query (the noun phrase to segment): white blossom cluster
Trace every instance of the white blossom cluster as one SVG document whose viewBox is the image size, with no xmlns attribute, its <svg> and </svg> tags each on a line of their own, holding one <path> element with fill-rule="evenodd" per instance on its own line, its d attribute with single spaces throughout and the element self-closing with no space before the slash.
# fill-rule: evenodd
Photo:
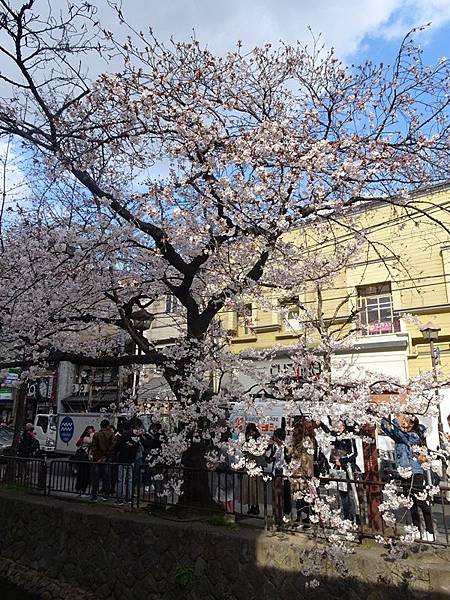
<svg viewBox="0 0 450 600">
<path fill-rule="evenodd" d="M 394 481 L 385 485 L 383 489 L 383 500 L 378 508 L 387 526 L 394 527 L 396 523 L 396 511 L 401 508 L 409 509 L 413 503 L 412 499 L 408 496 L 399 493 Z"/>
</svg>

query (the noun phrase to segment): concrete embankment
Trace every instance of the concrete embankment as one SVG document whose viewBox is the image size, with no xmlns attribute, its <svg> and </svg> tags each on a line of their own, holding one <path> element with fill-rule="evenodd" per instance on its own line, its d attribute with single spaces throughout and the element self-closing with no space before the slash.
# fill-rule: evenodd
<svg viewBox="0 0 450 600">
<path fill-rule="evenodd" d="M 432 550 L 411 555 L 407 559 L 390 561 L 382 548 L 373 544 L 365 544 L 346 560 L 347 574 L 337 573 L 332 562 L 322 561 L 320 573 L 320 587 L 311 590 L 306 587 L 307 579 L 303 573 L 318 547 L 301 534 L 275 534 L 244 527 L 234 529 L 220 528 L 204 522 L 177 522 L 131 510 L 120 510 L 99 505 L 89 505 L 16 493 L 0 492 L 0 579 L 5 579 L 45 599 L 64 600 L 68 598 L 128 600 L 262 600 L 306 598 L 310 600 L 326 599 L 413 600 L 442 600 L 450 598 L 450 550 Z"/>
</svg>

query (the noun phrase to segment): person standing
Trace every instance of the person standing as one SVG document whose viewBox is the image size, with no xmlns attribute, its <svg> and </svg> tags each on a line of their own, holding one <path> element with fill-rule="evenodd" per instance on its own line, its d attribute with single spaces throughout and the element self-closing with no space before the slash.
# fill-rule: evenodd
<svg viewBox="0 0 450 600">
<path fill-rule="evenodd" d="M 234 474 L 231 467 L 231 458 L 228 447 L 228 443 L 232 436 L 231 431 L 228 427 L 221 435 L 220 442 L 218 446 L 219 462 L 216 466 L 217 480 L 216 490 L 214 499 L 219 505 L 220 503 L 226 513 L 234 513 Z"/>
<path fill-rule="evenodd" d="M 425 531 L 423 537 L 426 541 L 434 541 L 434 531 L 430 506 L 427 500 L 421 499 L 421 495 L 424 493 L 426 483 L 424 470 L 419 459 L 420 453 L 415 449 L 426 446 L 425 437 L 425 427 L 421 425 L 416 417 L 401 414 L 391 423 L 384 417 L 381 422 L 381 430 L 395 442 L 395 461 L 400 475 L 405 471 L 402 481 L 403 493 L 411 498 L 413 504 L 410 509 L 413 525 L 420 531 L 420 510 L 422 514 L 425 526 Z"/>
<path fill-rule="evenodd" d="M 125 502 L 131 502 L 133 491 L 133 467 L 139 447 L 139 441 L 134 434 L 132 425 L 129 421 L 123 424 L 123 430 L 121 435 L 118 439 L 115 448 L 115 454 L 118 465 L 118 477 L 117 486 L 116 505 L 121 505 Z"/>
<path fill-rule="evenodd" d="M 132 422 L 133 441 L 137 443 L 137 449 L 135 458 L 133 464 L 133 485 L 137 487 L 141 480 L 143 471 L 144 457 L 144 446 L 146 434 L 143 424 L 142 419 L 135 418 Z"/>
<path fill-rule="evenodd" d="M 310 518 L 311 502 L 306 501 L 318 496 L 317 491 L 312 481 L 314 474 L 314 458 L 316 454 L 317 444 L 314 433 L 317 425 L 301 416 L 294 423 L 291 457 L 291 485 L 293 494 L 297 495 L 296 504 L 296 512 L 297 510 L 296 523 L 302 522 L 305 527 L 310 526 Z M 306 515 L 302 518 L 302 514 Z"/>
<path fill-rule="evenodd" d="M 289 480 L 289 463 L 291 459 L 285 442 L 286 438 L 286 433 L 284 429 L 279 428 L 274 431 L 272 439 L 269 441 L 268 462 L 272 462 L 273 490 L 273 512 L 275 524 L 281 526 L 289 521 L 292 507 L 291 496 L 291 488 Z"/>
<path fill-rule="evenodd" d="M 85 494 L 90 478 L 90 456 L 93 438 L 95 431 L 94 426 L 87 426 L 76 443 L 77 450 L 74 456 L 77 468 L 77 476 L 75 485 L 75 489 L 80 497 Z"/>
<path fill-rule="evenodd" d="M 263 492 L 261 489 L 261 477 L 257 476 L 251 476 L 244 474 L 242 481 L 244 496 L 243 502 L 248 505 L 247 515 L 258 516 L 260 511 L 259 503 L 263 496 Z M 244 453 L 246 467 L 253 468 L 257 467 L 262 470 L 267 464 L 266 458 L 264 454 L 257 454 L 248 449 Z M 261 433 L 255 423 L 250 422 L 246 424 L 245 435 L 245 442 L 250 449 L 252 445 L 257 444 L 261 437 Z"/>
<path fill-rule="evenodd" d="M 18 457 L 25 460 L 18 461 L 18 478 L 21 484 L 28 485 L 34 476 L 34 471 L 35 467 L 30 459 L 37 458 L 40 453 L 40 445 L 35 436 L 34 428 L 32 423 L 27 423 L 22 434 L 19 444 L 17 453 Z M 39 474 L 41 471 L 39 468 Z"/>
<path fill-rule="evenodd" d="M 166 439 L 161 423 L 153 421 L 150 426 L 148 432 L 141 438 L 144 450 L 144 454 L 143 458 L 145 464 L 143 480 L 144 486 L 144 493 L 150 493 L 151 489 L 154 489 L 155 494 L 159 497 L 162 493 L 164 485 L 164 472 L 161 472 L 162 466 L 158 469 L 156 465 L 163 445 Z"/>
<path fill-rule="evenodd" d="M 93 479 L 92 484 L 92 494 L 90 500 L 93 502 L 97 502 L 99 481 L 102 480 L 104 499 L 110 493 L 110 472 L 108 462 L 110 459 L 116 442 L 116 438 L 108 420 L 104 419 L 100 424 L 100 430 L 94 434 L 92 442 Z"/>
<path fill-rule="evenodd" d="M 25 458 L 35 458 L 39 454 L 40 450 L 40 446 L 39 442 L 36 438 L 33 423 L 27 423 L 22 434 L 19 444 L 18 449 L 18 457 Z"/>
<path fill-rule="evenodd" d="M 330 461 L 338 472 L 343 472 L 345 479 L 352 481 L 355 479 L 358 469 L 356 461 L 358 454 L 356 443 L 354 437 L 350 437 L 350 433 L 345 422 L 340 420 L 337 425 L 337 431 L 332 434 L 336 437 L 332 443 L 333 449 L 330 455 Z M 344 519 L 359 523 L 358 497 L 355 483 L 338 483 L 339 493 Z"/>
</svg>

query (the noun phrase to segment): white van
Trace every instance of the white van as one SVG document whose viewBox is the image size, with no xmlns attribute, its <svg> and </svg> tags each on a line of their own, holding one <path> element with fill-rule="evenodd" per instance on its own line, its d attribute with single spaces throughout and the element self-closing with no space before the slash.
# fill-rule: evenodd
<svg viewBox="0 0 450 600">
<path fill-rule="evenodd" d="M 56 452 L 64 454 L 75 454 L 77 448 L 76 443 L 86 428 L 91 425 L 97 432 L 100 428 L 100 423 L 105 419 L 109 420 L 114 426 L 117 419 L 112 419 L 111 415 L 107 415 L 103 413 L 68 413 L 58 415 L 56 442 Z"/>
<path fill-rule="evenodd" d="M 53 452 L 53 453 L 70 455 L 76 452 L 76 443 L 87 426 L 93 426 L 96 432 L 100 429 L 101 420 L 108 419 L 115 428 L 120 424 L 121 420 L 126 420 L 128 417 L 124 414 L 114 415 L 102 413 L 66 413 L 57 415 L 49 414 L 39 414 L 35 416 L 34 426 L 37 438 L 40 444 L 41 449 L 48 453 Z M 147 431 L 151 421 L 151 415 L 145 414 L 135 416 L 141 420 Z"/>
<path fill-rule="evenodd" d="M 55 452 L 57 425 L 57 415 L 51 414 L 37 414 L 34 421 L 34 429 L 36 436 L 36 438 L 39 442 L 41 450 L 45 452 Z"/>
</svg>

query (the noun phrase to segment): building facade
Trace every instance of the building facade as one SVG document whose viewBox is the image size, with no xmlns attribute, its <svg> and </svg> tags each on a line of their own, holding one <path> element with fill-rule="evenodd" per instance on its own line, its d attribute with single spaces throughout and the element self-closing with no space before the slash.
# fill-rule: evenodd
<svg viewBox="0 0 450 600">
<path fill-rule="evenodd" d="M 314 346 L 314 329 L 319 320 L 331 331 L 346 340 L 346 347 L 337 351 L 332 358 L 332 371 L 336 377 L 343 368 L 357 376 L 367 370 L 384 375 L 398 376 L 401 381 L 432 369 L 430 345 L 419 328 L 430 321 L 440 332 L 435 346 L 435 357 L 440 381 L 450 380 L 450 185 L 415 193 L 402 207 L 381 203 L 370 210 L 362 208 L 353 212 L 351 227 L 338 226 L 329 245 L 330 257 L 351 242 L 355 231 L 360 232 L 360 249 L 336 274 L 332 283 L 319 288 L 313 281 L 297 294 L 277 294 L 261 309 L 256 303 L 246 302 L 240 313 L 226 312 L 221 317 L 224 327 L 229 332 L 231 351 L 236 352 L 251 349 L 261 350 L 277 346 L 277 359 L 260 366 L 268 380 L 274 369 L 289 370 L 290 348 L 309 332 Z M 290 239 L 302 247 L 306 253 L 327 252 L 327 242 L 315 242 L 314 235 L 306 227 L 290 234 Z M 446 421 L 446 410 L 450 415 L 450 405 L 445 399 L 442 418 Z"/>
</svg>

